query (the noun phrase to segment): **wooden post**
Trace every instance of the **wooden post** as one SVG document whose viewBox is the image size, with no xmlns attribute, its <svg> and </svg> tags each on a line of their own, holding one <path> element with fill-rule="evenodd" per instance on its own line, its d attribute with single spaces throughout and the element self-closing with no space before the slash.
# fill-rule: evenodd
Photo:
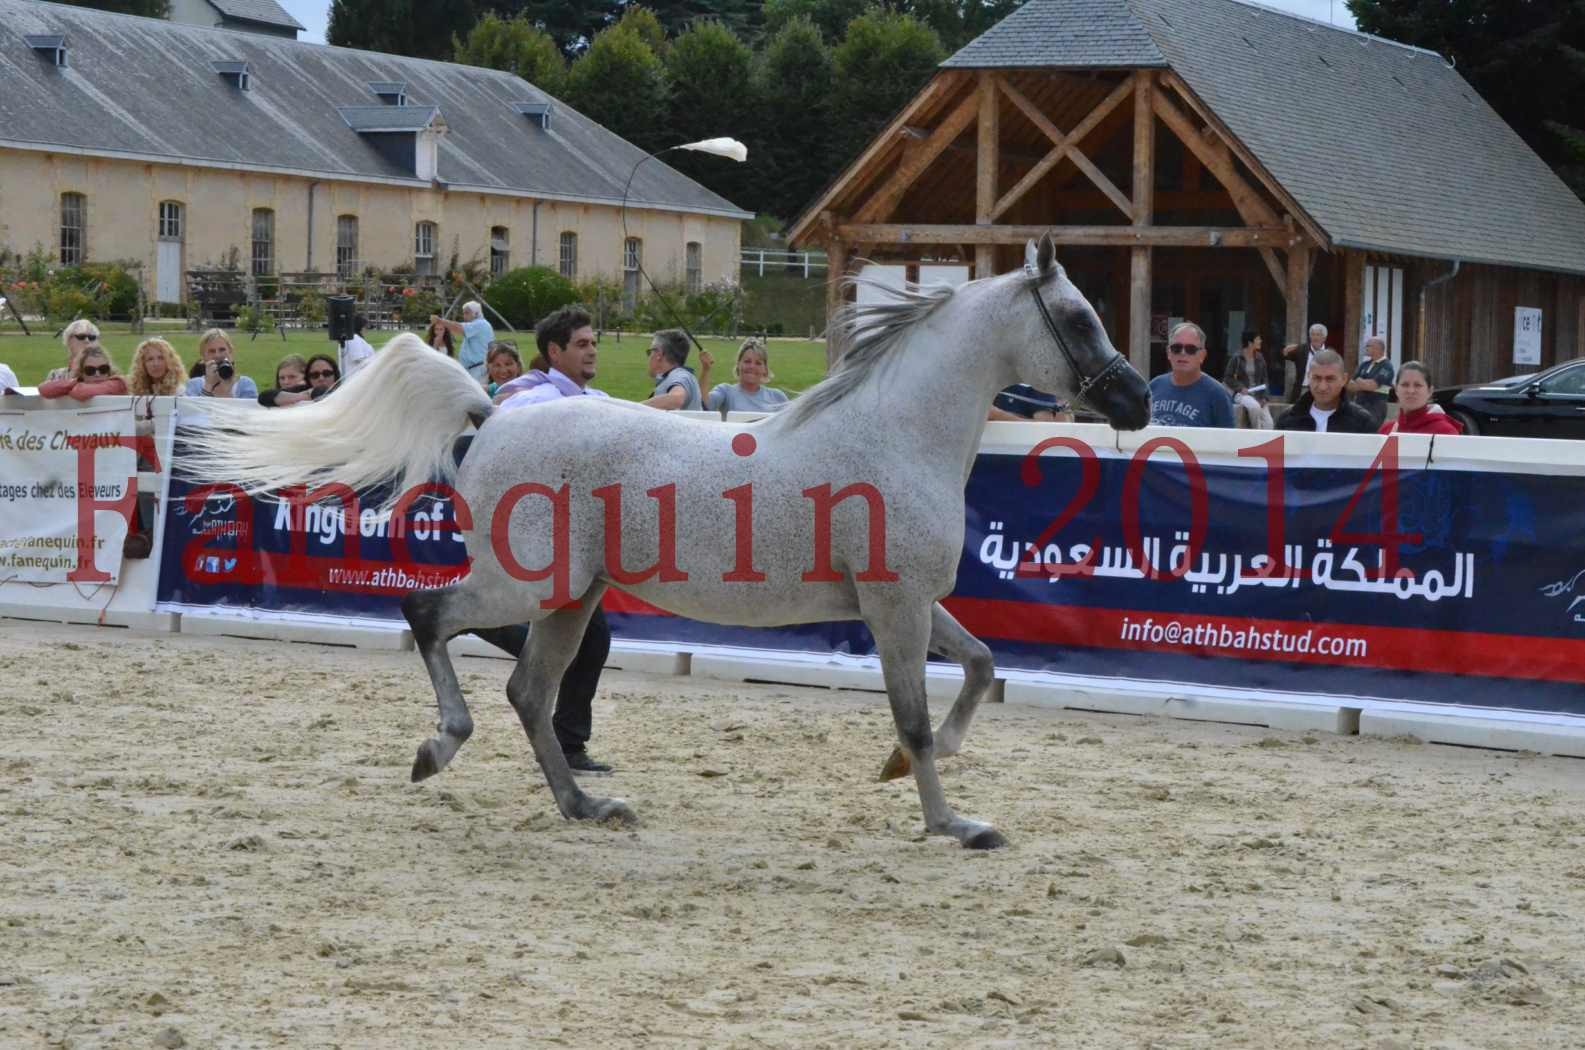
<svg viewBox="0 0 1585 1050">
<path fill-rule="evenodd" d="M 1363 357 L 1362 325 L 1363 307 L 1362 300 L 1365 257 L 1361 252 L 1349 251 L 1344 253 L 1344 330 L 1337 342 L 1337 349 L 1344 355 L 1346 367 L 1352 369 Z"/>
<path fill-rule="evenodd" d="M 998 198 L 999 148 L 999 97 L 995 75 L 992 71 L 984 70 L 979 73 L 978 97 L 976 225 L 990 225 L 994 220 L 994 210 Z M 994 245 L 983 244 L 976 247 L 975 258 L 975 278 L 983 278 L 995 275 L 996 250 Z"/>
<path fill-rule="evenodd" d="M 832 321 L 838 309 L 845 303 L 845 292 L 841 283 L 846 274 L 848 255 L 846 243 L 833 237 L 826 242 L 826 252 L 828 261 L 826 293 L 827 325 L 826 351 L 828 372 L 834 361 L 834 347 L 830 332 Z"/>
<path fill-rule="evenodd" d="M 1149 227 L 1153 221 L 1155 119 L 1153 101 L 1153 74 L 1147 70 L 1135 73 L 1133 174 L 1132 179 L 1133 225 L 1137 228 Z M 1152 250 L 1147 247 L 1134 247 L 1131 252 L 1129 326 L 1129 359 L 1134 368 L 1143 376 L 1149 377 L 1152 298 Z"/>
<path fill-rule="evenodd" d="M 1293 385 L 1284 382 L 1284 395 L 1291 402 L 1296 401 L 1300 392 L 1297 388 L 1303 381 L 1308 342 L 1308 298 L 1311 269 L 1311 247 L 1307 240 L 1299 239 L 1287 252 L 1286 312 L 1285 345 L 1298 345 L 1300 349 L 1293 359 L 1296 371 Z"/>
</svg>

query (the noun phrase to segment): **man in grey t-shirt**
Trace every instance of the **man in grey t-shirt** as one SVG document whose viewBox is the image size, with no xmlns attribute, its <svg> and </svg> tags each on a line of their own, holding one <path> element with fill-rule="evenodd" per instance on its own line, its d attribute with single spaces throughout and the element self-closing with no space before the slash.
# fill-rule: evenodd
<svg viewBox="0 0 1585 1050">
<path fill-rule="evenodd" d="M 643 404 L 665 410 L 702 410 L 701 384 L 707 382 L 712 359 L 708 353 L 701 351 L 702 375 L 697 378 L 685 365 L 689 350 L 689 339 L 686 333 L 676 329 L 656 332 L 651 342 L 648 360 L 649 375 L 657 381 L 651 396 Z"/>
</svg>

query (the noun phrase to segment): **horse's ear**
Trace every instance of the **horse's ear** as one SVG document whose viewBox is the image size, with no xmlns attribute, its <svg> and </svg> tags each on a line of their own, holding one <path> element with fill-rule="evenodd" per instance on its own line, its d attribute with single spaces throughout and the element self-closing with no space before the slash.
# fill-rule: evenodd
<svg viewBox="0 0 1585 1050">
<path fill-rule="evenodd" d="M 1049 272 L 1054 261 L 1055 253 L 1055 244 L 1050 234 L 1046 233 L 1042 236 L 1037 250 L 1031 245 L 1030 250 L 1036 253 L 1036 269 L 1039 274 L 1043 275 Z"/>
<path fill-rule="evenodd" d="M 1038 265 L 1038 254 L 1035 241 L 1031 240 L 1026 242 L 1026 248 L 1024 265 L 1026 270 L 1028 270 L 1032 276 L 1038 276 L 1040 272 Z"/>
</svg>

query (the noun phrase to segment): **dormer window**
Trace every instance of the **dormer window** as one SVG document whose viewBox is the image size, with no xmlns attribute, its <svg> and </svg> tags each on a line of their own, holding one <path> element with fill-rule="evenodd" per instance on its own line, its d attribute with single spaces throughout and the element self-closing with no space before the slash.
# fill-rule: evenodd
<svg viewBox="0 0 1585 1050">
<path fill-rule="evenodd" d="M 405 174 L 426 181 L 433 181 L 437 176 L 438 160 L 438 137 L 447 133 L 447 125 L 438 107 L 432 106 L 375 106 L 338 107 L 338 111 L 346 123 L 385 158 Z"/>
<path fill-rule="evenodd" d="M 511 102 L 514 111 L 527 117 L 538 124 L 542 130 L 548 131 L 550 127 L 553 108 L 551 103 L 545 103 L 522 101 Z"/>
<path fill-rule="evenodd" d="M 250 76 L 247 62 L 241 61 L 223 61 L 217 60 L 210 63 L 211 67 L 220 77 L 239 90 L 246 91 L 250 90 Z"/>
<path fill-rule="evenodd" d="M 64 68 L 68 66 L 65 38 L 62 34 L 31 34 L 24 36 L 25 43 L 36 52 L 49 59 L 54 66 Z"/>
<path fill-rule="evenodd" d="M 380 99 L 383 104 L 390 106 L 405 106 L 407 102 L 406 87 L 405 82 L 369 82 L 369 89 Z"/>
</svg>

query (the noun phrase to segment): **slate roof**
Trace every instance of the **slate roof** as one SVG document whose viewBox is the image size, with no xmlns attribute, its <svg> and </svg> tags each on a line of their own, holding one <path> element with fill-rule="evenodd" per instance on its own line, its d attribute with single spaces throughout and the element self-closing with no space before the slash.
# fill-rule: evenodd
<svg viewBox="0 0 1585 1050">
<path fill-rule="evenodd" d="M 512 74 L 468 66 L 324 46 L 284 38 L 193 26 L 32 0 L 0 0 L 0 148 L 50 149 L 115 157 L 425 186 L 350 128 L 339 109 L 377 105 L 370 82 L 404 81 L 410 107 L 438 107 L 450 131 L 438 143 L 438 177 L 455 190 L 504 193 L 545 199 L 618 204 L 630 172 L 645 152 Z M 641 207 L 742 218 L 753 216 L 656 159 L 638 171 L 629 201 Z M 70 66 L 56 68 L 24 44 L 23 35 L 64 33 Z M 248 62 L 251 91 L 239 91 L 210 68 L 212 60 Z M 549 129 L 511 107 L 521 101 L 551 104 L 556 115 Z"/>
<path fill-rule="evenodd" d="M 942 68 L 1142 68 L 1165 67 L 1168 63 L 1151 34 L 1122 0 L 1067 0 L 1061 3 L 1030 0 L 943 62 Z"/>
<path fill-rule="evenodd" d="M 1166 66 L 1174 70 L 1338 247 L 1585 274 L 1585 205 L 1442 57 L 1432 53 L 1239 0 L 1029 0 L 1024 6 L 947 60 L 943 67 L 1141 68 Z"/>
<path fill-rule="evenodd" d="M 275 0 L 209 0 L 210 4 L 226 17 L 251 22 L 304 31 L 305 27 L 298 22 Z"/>
<path fill-rule="evenodd" d="M 432 106 L 365 105 L 338 107 L 338 111 L 349 127 L 358 132 L 375 132 L 416 131 L 429 127 L 440 114 L 439 108 Z"/>
</svg>

